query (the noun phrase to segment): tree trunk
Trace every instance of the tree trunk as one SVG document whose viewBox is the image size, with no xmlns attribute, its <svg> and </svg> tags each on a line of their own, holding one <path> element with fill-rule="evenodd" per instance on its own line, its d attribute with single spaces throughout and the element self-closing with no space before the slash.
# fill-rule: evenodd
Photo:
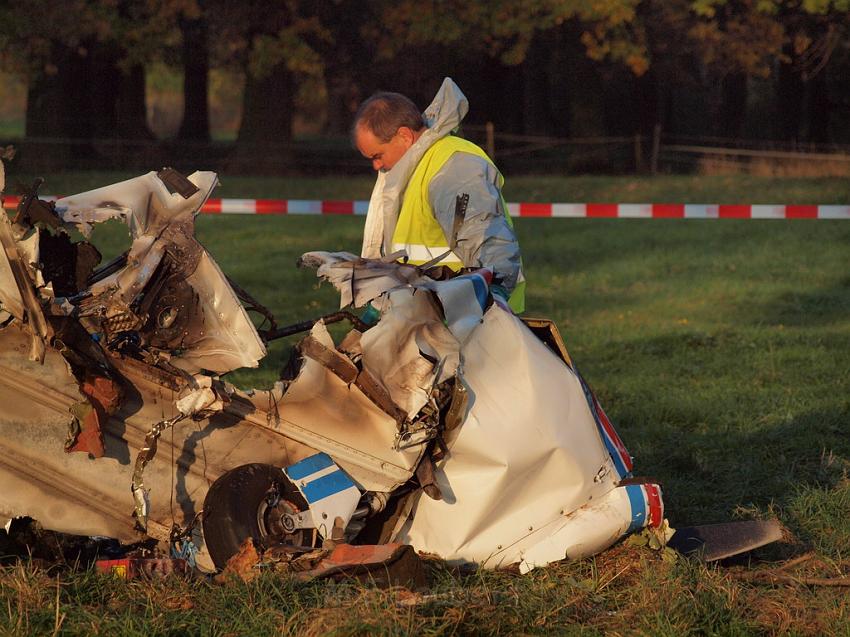
<svg viewBox="0 0 850 637">
<path fill-rule="evenodd" d="M 294 82 L 291 74 L 283 63 L 279 63 L 265 77 L 257 78 L 247 73 L 243 101 L 243 114 L 236 142 L 235 167 L 241 170 L 248 168 L 255 172 L 275 173 L 290 166 L 290 150 L 287 143 L 291 140 Z"/>
<path fill-rule="evenodd" d="M 830 105 L 825 75 L 823 70 L 807 81 L 805 87 L 806 123 L 806 140 L 815 143 L 828 143 L 830 139 Z"/>
<path fill-rule="evenodd" d="M 746 116 L 748 81 L 746 74 L 742 73 L 733 73 L 725 76 L 722 82 L 722 98 L 719 121 L 720 127 L 718 131 L 720 136 L 729 138 L 740 137 Z"/>
<path fill-rule="evenodd" d="M 64 139 L 66 134 L 64 127 L 65 121 L 62 105 L 62 77 L 57 74 L 31 79 L 28 87 L 25 128 L 25 136 L 33 142 L 21 156 L 18 162 L 27 170 L 35 172 L 44 171 L 48 172 L 60 169 L 66 166 L 71 155 L 70 146 Z"/>
<path fill-rule="evenodd" d="M 118 45 L 98 43 L 93 46 L 89 55 L 91 67 L 91 76 L 97 79 L 86 86 L 86 90 L 93 119 L 92 134 L 97 139 L 114 139 L 153 140 L 154 136 L 147 125 L 145 75 L 144 66 L 134 65 L 126 72 L 119 68 L 116 62 L 123 57 L 124 51 Z"/>
<path fill-rule="evenodd" d="M 153 140 L 155 137 L 149 127 L 147 121 L 145 70 L 142 65 L 134 65 L 128 72 L 120 74 L 119 86 L 116 102 L 116 134 L 120 139 L 147 140 Z"/>
<path fill-rule="evenodd" d="M 329 134 L 336 135 L 345 135 L 350 130 L 357 107 L 366 96 L 362 95 L 360 89 L 357 84 L 344 74 L 327 76 L 327 91 L 328 95 L 326 129 Z"/>
<path fill-rule="evenodd" d="M 27 94 L 25 129 L 25 136 L 29 138 L 65 137 L 64 120 L 61 103 L 62 91 L 62 77 L 57 73 L 30 79 Z"/>
<path fill-rule="evenodd" d="M 657 71 L 651 66 L 648 71 L 635 80 L 635 101 L 637 116 L 637 132 L 648 139 L 651 139 L 656 124 L 661 123 L 663 116 L 663 109 L 658 82 Z"/>
<path fill-rule="evenodd" d="M 27 162 L 32 168 L 42 170 L 53 170 L 66 167 L 71 159 L 82 160 L 90 158 L 94 153 L 90 140 L 92 132 L 92 120 L 89 96 L 87 92 L 91 77 L 88 57 L 78 51 L 56 46 L 52 58 L 56 72 L 31 78 L 28 89 L 25 130 L 26 138 L 41 138 L 33 148 L 36 154 Z"/>
<path fill-rule="evenodd" d="M 802 119 L 803 107 L 804 85 L 798 73 L 794 68 L 794 59 L 786 63 L 780 63 L 776 87 L 777 131 L 777 138 L 788 141 L 797 141 L 800 137 L 800 131 Z M 791 53 L 790 47 L 786 47 L 786 53 Z"/>
<path fill-rule="evenodd" d="M 194 20 L 182 19 L 180 25 L 183 37 L 182 55 L 184 74 L 183 84 L 184 90 L 184 108 L 182 121 L 177 137 L 182 140 L 205 142 L 210 141 L 210 122 L 208 100 L 209 61 L 208 31 L 206 22 L 203 17 Z"/>
<path fill-rule="evenodd" d="M 526 59 L 520 66 L 522 77 L 523 134 L 546 135 L 551 132 L 549 81 L 549 63 L 553 40 L 552 31 L 535 33 L 529 48 Z"/>
<path fill-rule="evenodd" d="M 494 86 L 501 86 L 501 92 L 500 101 L 496 103 L 501 117 L 494 120 L 497 130 L 510 133 L 519 134 L 524 133 L 526 117 L 523 100 L 517 98 L 523 96 L 523 75 L 521 66 L 506 66 L 498 62 L 501 82 L 497 82 Z M 499 125 L 499 119 L 503 120 L 503 124 Z"/>
<path fill-rule="evenodd" d="M 550 67 L 550 103 L 549 107 L 552 124 L 552 131 L 556 136 L 567 137 L 572 135 L 574 110 L 574 93 L 578 85 L 575 80 L 574 64 L 579 61 L 584 63 L 588 62 L 578 38 L 578 30 L 569 22 L 562 25 L 554 35 L 554 47 L 551 52 Z"/>
</svg>

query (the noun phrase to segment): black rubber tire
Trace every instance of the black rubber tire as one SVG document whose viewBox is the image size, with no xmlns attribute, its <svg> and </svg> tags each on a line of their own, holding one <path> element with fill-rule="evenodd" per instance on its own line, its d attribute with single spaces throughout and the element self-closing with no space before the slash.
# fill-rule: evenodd
<svg viewBox="0 0 850 637">
<path fill-rule="evenodd" d="M 280 494 L 301 511 L 307 510 L 307 503 L 279 467 L 259 463 L 252 463 L 237 467 L 220 476 L 210 488 L 205 498 L 202 521 L 205 544 L 217 569 L 222 569 L 230 557 L 237 553 L 246 538 L 251 537 L 258 548 L 263 550 L 274 544 L 281 544 L 281 539 L 267 536 L 260 527 L 258 513 L 270 489 L 276 485 Z"/>
</svg>

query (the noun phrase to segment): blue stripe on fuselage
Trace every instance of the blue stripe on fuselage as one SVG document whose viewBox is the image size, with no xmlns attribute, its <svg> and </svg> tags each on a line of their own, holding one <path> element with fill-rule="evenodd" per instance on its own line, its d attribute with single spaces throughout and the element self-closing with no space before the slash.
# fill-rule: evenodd
<svg viewBox="0 0 850 637">
<path fill-rule="evenodd" d="M 646 519 L 646 505 L 641 485 L 627 485 L 625 488 L 630 502 L 632 519 L 629 527 L 628 532 L 632 532 L 640 529 L 645 525 Z"/>
<path fill-rule="evenodd" d="M 614 465 L 616 471 L 620 479 L 630 476 L 630 472 L 626 466 L 616 446 L 607 434 L 598 414 L 595 406 L 591 390 L 577 370 L 576 375 L 579 381 L 587 402 L 588 406 L 596 424 L 599 434 Z"/>
<path fill-rule="evenodd" d="M 317 453 L 285 469 L 287 476 L 292 480 L 300 480 L 310 475 L 333 465 L 334 463 L 330 456 L 325 453 Z"/>
<path fill-rule="evenodd" d="M 346 474 L 341 469 L 318 478 L 302 487 L 302 492 L 306 499 L 311 504 L 352 487 L 357 487 Z"/>
</svg>

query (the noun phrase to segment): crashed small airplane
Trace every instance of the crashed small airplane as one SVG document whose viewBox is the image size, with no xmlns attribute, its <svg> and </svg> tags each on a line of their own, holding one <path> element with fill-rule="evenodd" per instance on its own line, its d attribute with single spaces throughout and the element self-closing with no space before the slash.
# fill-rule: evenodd
<svg viewBox="0 0 850 637">
<path fill-rule="evenodd" d="M 660 486 L 632 476 L 632 460 L 590 387 L 577 371 L 552 321 L 519 318 L 489 292 L 490 273 L 485 269 L 437 279 L 432 271 L 390 259 L 369 261 L 346 253 L 311 252 L 299 261 L 340 290 L 342 310 L 318 320 L 279 329 L 266 309 L 226 277 L 194 235 L 194 218 L 218 182 L 213 172 L 180 173 L 167 169 L 52 202 L 39 200 L 36 186 L 21 199 L 15 216 L 0 215 L 0 472 L 0 518 L 31 517 L 48 529 L 80 535 L 107 536 L 131 544 L 149 536 L 190 556 L 202 571 L 220 569 L 249 537 L 261 550 L 279 546 L 308 550 L 326 543 L 407 544 L 455 563 L 473 563 L 492 568 L 517 563 L 522 572 L 559 560 L 581 558 L 602 551 L 635 529 L 662 525 L 664 516 Z M 270 339 L 306 331 L 282 377 L 270 390 L 241 391 L 219 378 L 233 369 L 258 366 Z M 130 250 L 103 266 L 98 250 L 88 240 L 93 225 L 111 219 L 125 221 L 133 238 Z M 354 327 L 336 344 L 325 324 L 348 319 Z M 344 308 L 370 306 L 377 319 L 368 324 Z M 253 310 L 272 324 L 259 332 L 248 314 Z"/>
</svg>

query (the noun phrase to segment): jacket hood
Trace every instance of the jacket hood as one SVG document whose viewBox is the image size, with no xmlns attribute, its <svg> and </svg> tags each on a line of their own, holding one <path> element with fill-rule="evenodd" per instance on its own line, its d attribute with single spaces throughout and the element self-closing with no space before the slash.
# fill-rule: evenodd
<svg viewBox="0 0 850 637">
<path fill-rule="evenodd" d="M 431 103 L 422 114 L 428 129 L 423 135 L 432 134 L 438 139 L 455 131 L 458 127 L 468 111 L 468 100 L 451 78 L 445 78 L 440 88 Z"/>
</svg>

